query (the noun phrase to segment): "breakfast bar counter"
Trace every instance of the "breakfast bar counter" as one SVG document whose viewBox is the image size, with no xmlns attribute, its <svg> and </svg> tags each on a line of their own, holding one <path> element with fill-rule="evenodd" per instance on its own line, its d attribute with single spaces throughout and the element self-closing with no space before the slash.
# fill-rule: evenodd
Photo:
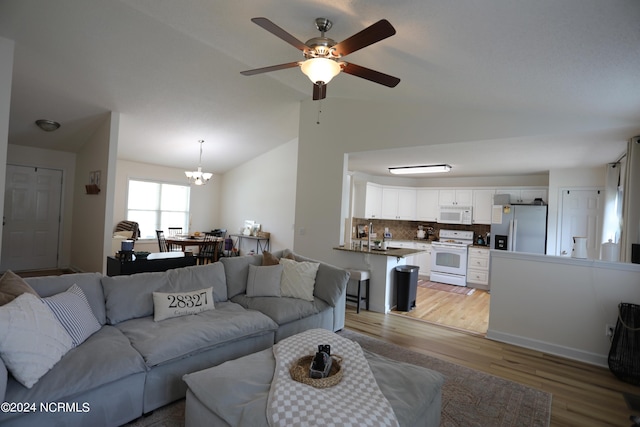
<svg viewBox="0 0 640 427">
<path fill-rule="evenodd" d="M 402 248 L 395 248 L 391 247 L 385 250 L 372 249 L 368 251 L 366 250 L 352 249 L 345 247 L 342 246 L 338 247 L 334 247 L 333 249 L 342 251 L 353 252 L 364 254 L 368 254 L 394 257 L 401 258 L 418 253 L 426 251 L 424 250 Z"/>
<path fill-rule="evenodd" d="M 398 248 L 391 247 L 385 250 L 365 250 L 353 249 L 343 246 L 339 246 L 332 249 L 343 252 L 341 267 L 349 269 L 366 270 L 370 272 L 369 305 L 369 310 L 384 313 L 389 312 L 396 304 L 396 289 L 395 268 L 403 265 L 407 265 L 407 256 L 426 251 L 420 249 Z"/>
</svg>

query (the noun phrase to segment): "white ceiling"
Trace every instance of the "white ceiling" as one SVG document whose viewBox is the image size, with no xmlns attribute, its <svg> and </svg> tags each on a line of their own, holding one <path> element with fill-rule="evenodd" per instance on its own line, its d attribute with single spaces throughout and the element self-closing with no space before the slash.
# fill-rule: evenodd
<svg viewBox="0 0 640 427">
<path fill-rule="evenodd" d="M 350 169 L 373 174 L 385 174 L 388 166 L 414 164 L 428 152 L 431 163 L 451 163 L 456 174 L 470 176 L 495 174 L 498 160 L 503 174 L 544 172 L 552 168 L 591 166 L 616 160 L 623 152 L 628 138 L 640 133 L 640 0 L 547 0 L 529 1 L 497 0 L 405 0 L 392 2 L 381 0 L 119 0 L 1 0 L 0 5 L 0 36 L 16 41 L 9 133 L 9 143 L 71 151 L 77 150 L 110 110 L 121 113 L 119 158 L 190 169 L 197 163 L 198 139 L 204 139 L 203 168 L 219 174 L 298 136 L 299 102 L 311 96 L 312 83 L 296 68 L 250 77 L 241 76 L 239 71 L 299 60 L 301 52 L 249 21 L 252 17 L 265 16 L 302 41 L 319 35 L 313 24 L 316 17 L 327 17 L 335 23 L 327 35 L 338 42 L 385 17 L 396 29 L 396 35 L 348 56 L 354 63 L 402 78 L 393 90 L 349 75 L 339 75 L 328 85 L 328 97 L 401 102 L 433 106 L 459 106 L 533 116 L 542 112 L 560 117 L 585 117 L 585 131 L 569 135 L 489 141 L 472 141 L 374 153 L 358 153 L 351 156 Z M 63 123 L 58 132 L 44 133 L 33 122 L 42 117 Z M 517 157 L 504 163 L 505 153 L 518 153 Z M 594 131 L 590 118 L 597 118 L 599 130 Z"/>
</svg>

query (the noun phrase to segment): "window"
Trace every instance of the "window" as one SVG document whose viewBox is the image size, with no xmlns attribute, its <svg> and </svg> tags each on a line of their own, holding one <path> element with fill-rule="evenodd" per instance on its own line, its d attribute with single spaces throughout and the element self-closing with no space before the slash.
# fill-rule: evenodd
<svg viewBox="0 0 640 427">
<path fill-rule="evenodd" d="M 190 187 L 186 185 L 181 185 L 159 182 L 135 180 L 130 179 L 128 185 L 127 220 L 138 222 L 141 238 L 156 238 L 155 230 L 166 230 L 170 227 L 181 227 L 188 231 L 189 219 L 189 209 Z"/>
</svg>

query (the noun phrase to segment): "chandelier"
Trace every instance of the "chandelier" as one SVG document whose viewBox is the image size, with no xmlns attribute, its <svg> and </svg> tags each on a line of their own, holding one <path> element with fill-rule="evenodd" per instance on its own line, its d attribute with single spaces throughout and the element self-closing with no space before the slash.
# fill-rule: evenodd
<svg viewBox="0 0 640 427">
<path fill-rule="evenodd" d="M 198 186 L 206 184 L 210 180 L 213 175 L 212 173 L 202 172 L 201 164 L 202 162 L 202 145 L 204 142 L 204 140 L 199 140 L 200 146 L 200 152 L 199 163 L 196 171 L 185 171 L 185 174 L 189 182 Z"/>
</svg>

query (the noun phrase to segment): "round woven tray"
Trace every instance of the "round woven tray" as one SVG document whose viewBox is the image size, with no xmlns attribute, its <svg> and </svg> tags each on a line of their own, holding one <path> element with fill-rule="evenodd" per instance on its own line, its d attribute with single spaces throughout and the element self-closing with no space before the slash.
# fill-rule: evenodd
<svg viewBox="0 0 640 427">
<path fill-rule="evenodd" d="M 313 360 L 314 356 L 312 355 L 302 357 L 293 363 L 290 369 L 290 374 L 293 380 L 318 388 L 324 388 L 331 387 L 337 384 L 342 380 L 343 372 L 341 366 L 342 357 L 336 355 L 332 355 L 332 365 L 328 376 L 324 378 L 311 378 L 309 375 L 309 369 Z"/>
</svg>

